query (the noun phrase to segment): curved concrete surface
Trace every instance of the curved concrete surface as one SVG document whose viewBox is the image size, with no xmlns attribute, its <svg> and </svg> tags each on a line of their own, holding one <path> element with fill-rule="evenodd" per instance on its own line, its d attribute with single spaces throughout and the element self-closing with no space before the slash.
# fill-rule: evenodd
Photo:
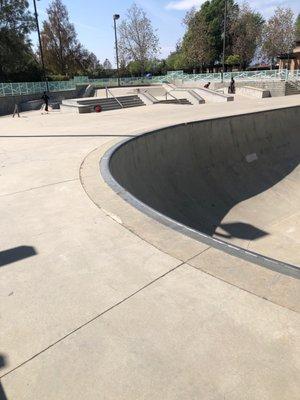
<svg viewBox="0 0 300 400">
<path fill-rule="evenodd" d="M 182 225 L 204 234 L 199 238 L 205 241 L 209 236 L 219 239 L 215 244 L 220 245 L 224 241 L 273 259 L 278 259 L 286 264 L 300 265 L 299 242 L 299 207 L 300 201 L 299 178 L 299 163 L 300 151 L 299 129 L 300 107 L 292 107 L 284 109 L 268 111 L 178 125 L 154 131 L 124 142 L 112 152 L 109 162 L 110 173 L 118 183 L 137 199 L 152 209 L 179 223 L 179 230 Z M 276 269 L 276 261 L 254 256 L 262 265 Z M 252 256 L 247 250 L 242 256 Z M 299 275 L 297 266 L 294 270 Z"/>
</svg>

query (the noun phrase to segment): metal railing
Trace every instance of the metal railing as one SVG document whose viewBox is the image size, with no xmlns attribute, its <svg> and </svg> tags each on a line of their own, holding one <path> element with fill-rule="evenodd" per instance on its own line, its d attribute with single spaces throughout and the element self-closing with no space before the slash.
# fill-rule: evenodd
<svg viewBox="0 0 300 400">
<path fill-rule="evenodd" d="M 121 107 L 122 108 L 123 108 L 123 104 L 119 101 L 117 97 L 115 97 L 111 90 L 107 87 L 105 88 L 106 92 L 106 98 L 109 98 L 109 93 L 112 97 L 113 98 L 114 98 Z"/>
<path fill-rule="evenodd" d="M 177 79 L 183 82 L 222 82 L 222 73 L 186 74 L 182 71 L 170 71 L 167 75 L 155 76 L 151 78 L 141 77 L 125 77 L 120 79 L 121 86 L 128 86 L 156 84 L 161 84 L 166 81 L 169 82 L 176 82 Z M 300 81 L 300 70 L 291 71 L 286 69 L 280 70 L 245 71 L 227 72 L 223 74 L 223 81 L 228 82 L 232 77 L 238 81 L 283 81 Z M 67 90 L 75 90 L 78 85 L 91 84 L 100 88 L 111 87 L 118 87 L 118 78 L 110 78 L 90 79 L 85 76 L 80 76 L 68 81 L 53 81 L 48 82 L 50 92 L 57 92 Z M 42 93 L 47 90 L 46 82 L 24 82 L 20 83 L 0 83 L 0 97 Z"/>
<path fill-rule="evenodd" d="M 180 103 L 180 100 L 174 96 L 174 95 L 169 92 L 166 92 L 165 96 L 167 101 L 168 99 L 168 95 L 172 98 L 178 103 Z"/>
</svg>

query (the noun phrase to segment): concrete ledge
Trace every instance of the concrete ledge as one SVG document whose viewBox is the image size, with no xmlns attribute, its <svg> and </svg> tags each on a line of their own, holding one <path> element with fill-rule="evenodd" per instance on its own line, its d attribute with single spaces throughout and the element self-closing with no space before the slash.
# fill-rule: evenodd
<svg viewBox="0 0 300 400">
<path fill-rule="evenodd" d="M 236 89 L 236 93 L 241 95 L 258 98 L 266 98 L 271 97 L 270 91 L 269 90 L 256 87 L 248 86 L 245 86 L 241 87 L 237 87 Z"/>
<path fill-rule="evenodd" d="M 285 92 L 286 82 L 277 80 L 278 81 L 267 80 L 269 81 L 236 81 L 235 84 L 236 89 L 240 87 L 248 86 L 255 87 L 267 90 L 269 90 L 272 98 L 273 97 L 285 96 Z M 212 85 L 215 90 L 219 89 L 224 87 L 224 83 L 218 82 L 212 82 Z M 228 84 L 227 87 L 228 89 Z"/>
<path fill-rule="evenodd" d="M 194 90 L 192 89 L 178 88 L 174 88 L 176 89 L 172 89 L 167 93 L 169 93 L 178 99 L 182 98 L 184 96 L 191 104 L 196 105 L 203 104 L 206 102 L 205 101 L 202 96 Z"/>
<path fill-rule="evenodd" d="M 41 109 L 41 108 L 43 104 L 43 100 L 30 100 L 32 101 L 22 102 L 20 105 L 21 111 L 28 111 L 37 110 Z"/>
<path fill-rule="evenodd" d="M 214 102 L 226 102 L 233 101 L 234 97 L 231 95 L 226 94 L 218 92 L 214 90 L 204 88 L 195 86 L 195 83 L 191 82 L 193 83 L 185 83 L 181 86 L 179 86 L 179 88 L 186 89 L 191 89 L 196 93 L 205 99 Z"/>
</svg>

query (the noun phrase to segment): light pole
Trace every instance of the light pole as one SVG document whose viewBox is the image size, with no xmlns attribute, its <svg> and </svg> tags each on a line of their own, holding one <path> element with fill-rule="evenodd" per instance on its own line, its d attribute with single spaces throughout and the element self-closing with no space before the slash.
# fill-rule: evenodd
<svg viewBox="0 0 300 400">
<path fill-rule="evenodd" d="M 224 81 L 225 63 L 225 56 L 226 42 L 226 38 L 227 20 L 227 0 L 225 0 L 224 13 L 224 22 L 223 39 L 223 47 L 222 68 L 222 82 Z"/>
<path fill-rule="evenodd" d="M 37 11 L 36 0 L 33 0 L 34 8 L 34 15 L 35 17 L 37 30 L 39 43 L 40 53 L 42 66 L 43 74 L 46 85 L 47 92 L 49 92 L 49 88 L 48 81 L 46 75 L 45 69 L 43 52 L 41 38 L 39 26 L 38 15 Z"/>
<path fill-rule="evenodd" d="M 120 81 L 119 64 L 118 46 L 117 30 L 116 23 L 116 22 L 120 17 L 120 15 L 116 14 L 113 15 L 114 24 L 115 42 L 116 58 L 117 68 L 117 72 L 118 86 L 120 86 Z"/>
</svg>

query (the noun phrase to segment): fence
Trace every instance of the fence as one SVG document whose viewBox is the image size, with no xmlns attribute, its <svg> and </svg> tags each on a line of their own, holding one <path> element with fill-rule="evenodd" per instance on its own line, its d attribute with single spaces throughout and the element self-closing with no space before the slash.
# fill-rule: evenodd
<svg viewBox="0 0 300 400">
<path fill-rule="evenodd" d="M 182 71 L 169 71 L 165 76 L 155 76 L 151 78 L 135 77 L 127 77 L 119 79 L 121 86 L 130 86 L 155 83 L 159 84 L 168 81 L 180 80 L 190 82 L 213 82 L 228 81 L 233 77 L 236 80 L 244 81 L 263 80 L 294 80 L 292 81 L 300 80 L 300 70 L 291 71 L 285 69 L 281 70 L 246 71 L 232 72 L 227 72 L 222 75 L 221 73 L 193 74 L 186 74 Z M 118 86 L 118 82 L 117 78 L 112 78 L 90 79 L 85 76 L 77 76 L 73 80 L 65 81 L 60 81 L 48 82 L 50 92 L 76 89 L 76 85 L 91 84 L 100 87 L 108 87 Z M 18 95 L 40 93 L 47 90 L 45 82 L 24 82 L 22 83 L 0 83 L 0 97 Z"/>
<path fill-rule="evenodd" d="M 0 96 L 9 96 L 40 93 L 47 90 L 46 82 L 24 82 L 22 83 L 0 83 Z M 74 89 L 76 88 L 75 82 L 73 80 L 69 81 L 65 81 L 49 82 L 48 81 L 49 91 L 60 91 Z"/>
<path fill-rule="evenodd" d="M 222 78 L 222 73 L 191 74 L 185 74 L 181 71 L 175 71 L 163 76 L 154 77 L 152 81 L 157 83 L 161 83 L 165 81 L 180 80 L 190 82 L 194 81 L 207 82 L 215 82 L 228 81 L 233 77 L 236 80 L 246 81 L 261 80 L 267 81 L 276 80 L 300 80 L 300 70 L 291 71 L 284 69 L 282 70 L 272 70 L 252 71 L 248 71 L 228 72 L 224 73 Z"/>
</svg>

